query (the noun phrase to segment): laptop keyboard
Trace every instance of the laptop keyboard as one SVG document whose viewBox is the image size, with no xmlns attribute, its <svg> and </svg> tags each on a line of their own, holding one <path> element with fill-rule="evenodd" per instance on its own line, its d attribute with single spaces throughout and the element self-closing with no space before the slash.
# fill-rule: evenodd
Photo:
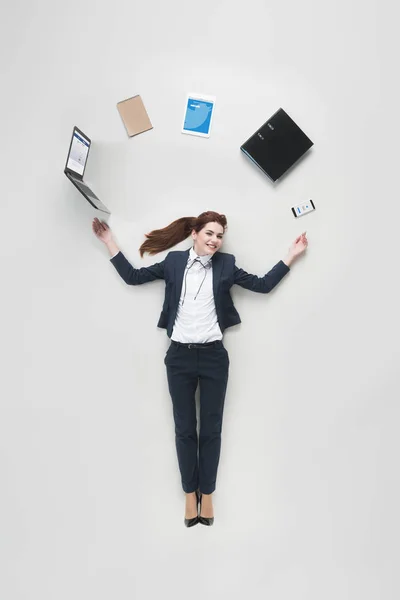
<svg viewBox="0 0 400 600">
<path fill-rule="evenodd" d="M 109 213 L 108 209 L 91 190 L 88 186 L 83 183 L 82 181 L 74 179 L 74 181 L 81 190 L 88 196 L 92 199 L 96 201 L 97 208 L 102 209 L 104 209 L 105 212 Z"/>
<path fill-rule="evenodd" d="M 78 182 L 75 180 L 79 188 L 81 189 L 90 195 L 94 197 L 96 197 L 93 193 L 91 189 L 87 186 L 81 182 Z"/>
</svg>

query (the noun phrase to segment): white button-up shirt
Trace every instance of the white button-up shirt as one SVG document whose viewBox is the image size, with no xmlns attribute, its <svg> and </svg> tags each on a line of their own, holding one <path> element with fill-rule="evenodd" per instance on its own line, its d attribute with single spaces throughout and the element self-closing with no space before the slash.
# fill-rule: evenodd
<svg viewBox="0 0 400 600">
<path fill-rule="evenodd" d="M 179 304 L 171 339 L 183 343 L 205 343 L 222 339 L 222 333 L 218 324 L 213 291 L 213 274 L 211 256 L 198 256 L 192 247 L 189 253 L 189 257 L 185 270 Z"/>
</svg>

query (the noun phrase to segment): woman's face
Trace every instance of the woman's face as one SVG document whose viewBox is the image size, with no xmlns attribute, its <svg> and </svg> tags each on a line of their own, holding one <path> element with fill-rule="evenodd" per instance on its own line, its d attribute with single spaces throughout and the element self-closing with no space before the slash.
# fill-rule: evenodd
<svg viewBox="0 0 400 600">
<path fill-rule="evenodd" d="M 224 228 L 219 223 L 213 222 L 208 222 L 199 233 L 192 231 L 192 237 L 194 241 L 194 249 L 198 256 L 213 255 L 221 248 L 223 242 Z"/>
</svg>

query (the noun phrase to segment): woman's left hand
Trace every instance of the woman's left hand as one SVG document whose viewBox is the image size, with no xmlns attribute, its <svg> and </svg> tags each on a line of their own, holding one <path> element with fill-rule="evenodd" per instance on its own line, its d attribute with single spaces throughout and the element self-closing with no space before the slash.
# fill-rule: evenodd
<svg viewBox="0 0 400 600">
<path fill-rule="evenodd" d="M 289 249 L 289 254 L 291 254 L 294 258 L 304 253 L 308 246 L 308 241 L 306 235 L 306 231 L 299 236 L 294 241 Z"/>
<path fill-rule="evenodd" d="M 294 260 L 295 259 L 306 251 L 308 244 L 308 240 L 305 232 L 295 239 L 293 243 L 289 248 L 289 252 L 284 262 L 285 262 L 289 267 Z"/>
<path fill-rule="evenodd" d="M 289 268 L 293 261 L 304 252 L 308 246 L 308 241 L 306 235 L 306 231 L 299 236 L 295 240 L 292 244 L 289 249 L 288 255 L 286 257 L 283 261 Z"/>
</svg>

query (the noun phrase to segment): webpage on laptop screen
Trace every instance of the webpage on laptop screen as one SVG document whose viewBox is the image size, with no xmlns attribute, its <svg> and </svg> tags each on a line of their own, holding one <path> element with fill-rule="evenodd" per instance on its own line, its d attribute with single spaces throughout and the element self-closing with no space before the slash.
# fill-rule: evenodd
<svg viewBox="0 0 400 600">
<path fill-rule="evenodd" d="M 88 140 L 78 133 L 74 132 L 73 138 L 69 155 L 67 164 L 67 168 L 81 175 L 83 175 L 90 145 Z"/>
</svg>

